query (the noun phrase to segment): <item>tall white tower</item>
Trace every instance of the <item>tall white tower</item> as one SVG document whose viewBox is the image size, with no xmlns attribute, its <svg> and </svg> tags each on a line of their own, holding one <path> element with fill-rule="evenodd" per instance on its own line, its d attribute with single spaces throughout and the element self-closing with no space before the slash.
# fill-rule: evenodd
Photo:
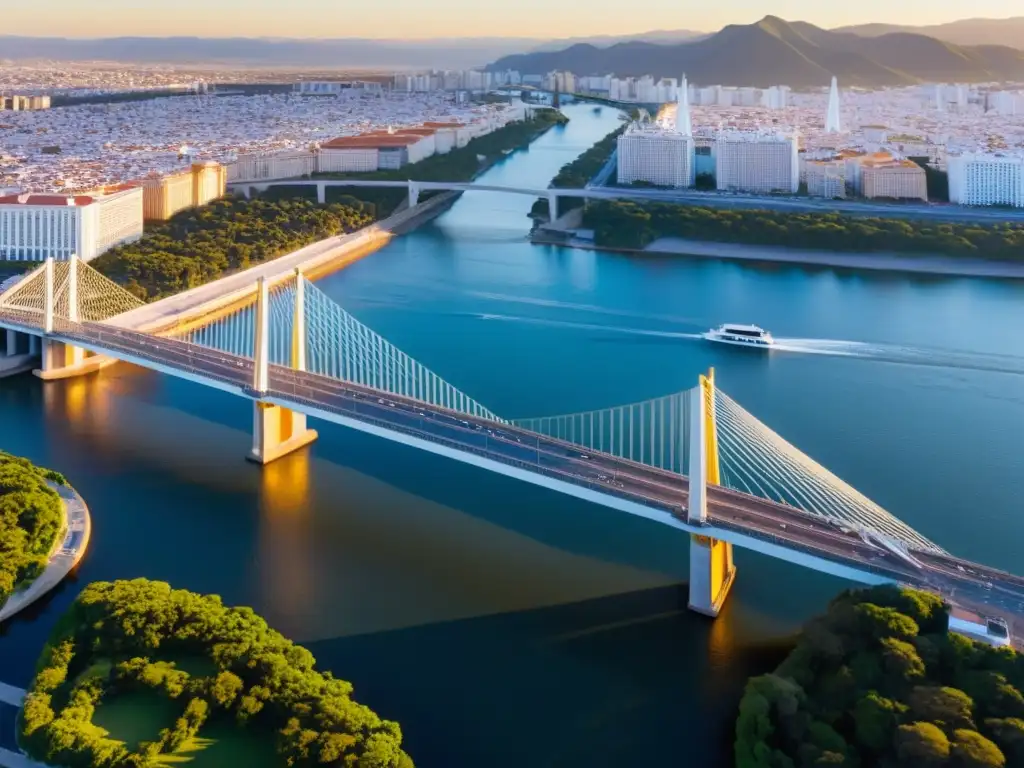
<svg viewBox="0 0 1024 768">
<path fill-rule="evenodd" d="M 692 136 L 692 126 L 689 103 L 687 78 L 684 73 L 681 79 L 677 97 L 678 106 L 676 122 L 676 131 L 686 136 Z"/>
<path fill-rule="evenodd" d="M 833 76 L 830 89 L 825 127 L 826 133 L 837 133 L 841 132 L 840 108 L 837 78 Z"/>
</svg>

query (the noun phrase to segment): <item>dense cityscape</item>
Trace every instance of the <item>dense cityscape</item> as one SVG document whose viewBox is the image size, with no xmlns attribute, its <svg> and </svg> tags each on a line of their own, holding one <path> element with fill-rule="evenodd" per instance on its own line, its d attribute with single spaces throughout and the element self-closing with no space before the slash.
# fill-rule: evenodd
<svg viewBox="0 0 1024 768">
<path fill-rule="evenodd" d="M 1016 385 L 1024 370 L 1024 55 L 994 31 L 1024 20 L 972 19 L 928 26 L 848 25 L 826 8 L 820 25 L 776 18 L 630 35 L 449 41 L 477 65 L 454 70 L 438 40 L 166 37 L 59 38 L 44 19 L 5 38 L 21 52 L 37 38 L 41 58 L 0 59 L 0 768 L 341 767 L 378 768 L 673 765 L 749 768 L 1024 768 L 1024 522 L 1013 512 L 1024 489 L 1024 402 Z M 431 66 L 382 66 L 336 57 L 364 46 L 437 58 Z M 110 60 L 62 61 L 59 50 L 109 51 Z M 223 48 L 214 61 L 189 63 L 189 50 Z M 276 59 L 242 64 L 254 49 Z"/>
</svg>

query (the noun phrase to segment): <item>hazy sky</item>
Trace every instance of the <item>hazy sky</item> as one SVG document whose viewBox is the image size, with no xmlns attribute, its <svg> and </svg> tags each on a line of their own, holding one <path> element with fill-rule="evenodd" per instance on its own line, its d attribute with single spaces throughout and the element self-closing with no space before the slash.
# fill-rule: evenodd
<svg viewBox="0 0 1024 768">
<path fill-rule="evenodd" d="M 46 35 L 76 37 L 93 37 L 123 35 L 153 35 L 412 38 L 469 36 L 506 37 L 520 36 L 545 38 L 649 31 L 655 29 L 691 29 L 711 32 L 728 23 L 749 23 L 769 13 L 792 20 L 804 20 L 826 27 L 865 22 L 932 24 L 970 16 L 1003 17 L 1024 14 L 1022 0 L 866 0 L 838 3 L 827 0 L 717 0 L 711 3 L 676 0 L 646 0 L 637 4 L 615 0 L 395 0 L 178 0 L 156 3 L 151 0 L 11 0 L 0 15 L 0 34 Z"/>
</svg>

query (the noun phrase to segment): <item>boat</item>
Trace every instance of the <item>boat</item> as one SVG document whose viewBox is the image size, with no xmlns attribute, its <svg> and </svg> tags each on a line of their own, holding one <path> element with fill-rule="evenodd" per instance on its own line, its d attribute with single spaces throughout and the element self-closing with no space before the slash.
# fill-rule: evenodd
<svg viewBox="0 0 1024 768">
<path fill-rule="evenodd" d="M 725 324 L 704 334 L 704 338 L 710 341 L 735 345 L 762 348 L 769 348 L 774 344 L 774 340 L 770 333 L 756 325 L 730 324 Z"/>
</svg>

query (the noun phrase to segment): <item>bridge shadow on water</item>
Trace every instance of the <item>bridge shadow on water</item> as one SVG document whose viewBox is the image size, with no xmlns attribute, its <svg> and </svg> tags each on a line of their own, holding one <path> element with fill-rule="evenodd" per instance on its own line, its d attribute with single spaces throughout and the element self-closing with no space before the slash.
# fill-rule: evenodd
<svg viewBox="0 0 1024 768">
<path fill-rule="evenodd" d="M 672 586 L 552 607 L 307 644 L 322 666 L 336 669 L 355 684 L 357 698 L 401 723 L 408 750 L 422 768 L 493 768 L 652 765 L 721 766 L 730 764 L 735 713 L 747 677 L 773 668 L 789 649 L 785 641 L 744 647 L 729 609 L 714 623 L 686 611 L 686 586 Z"/>
</svg>

